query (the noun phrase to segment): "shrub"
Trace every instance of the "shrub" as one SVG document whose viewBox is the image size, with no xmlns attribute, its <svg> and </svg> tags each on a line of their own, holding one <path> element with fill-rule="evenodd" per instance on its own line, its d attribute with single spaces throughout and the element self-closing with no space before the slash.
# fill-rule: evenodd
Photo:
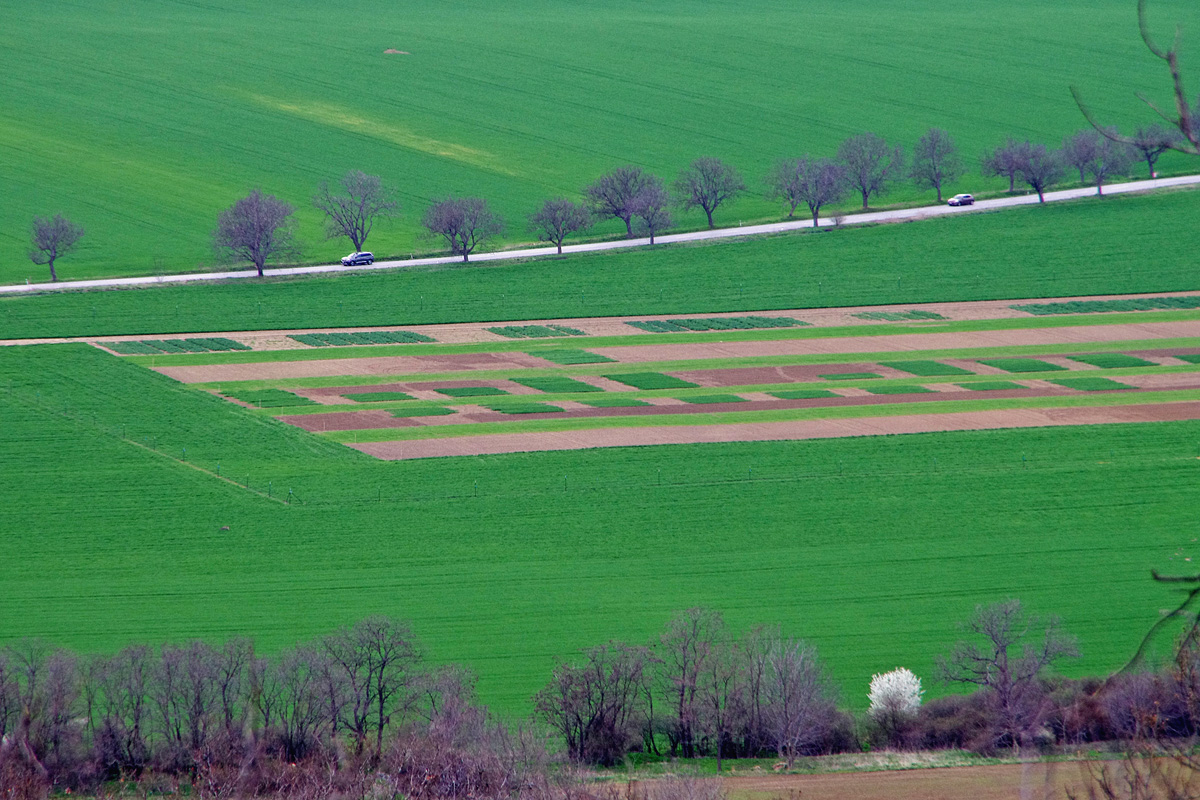
<svg viewBox="0 0 1200 800">
<path fill-rule="evenodd" d="M 901 745 L 910 731 L 921 706 L 923 691 L 920 678 L 906 668 L 901 667 L 888 672 L 872 675 L 868 693 L 869 705 L 868 713 L 890 745 Z"/>
</svg>

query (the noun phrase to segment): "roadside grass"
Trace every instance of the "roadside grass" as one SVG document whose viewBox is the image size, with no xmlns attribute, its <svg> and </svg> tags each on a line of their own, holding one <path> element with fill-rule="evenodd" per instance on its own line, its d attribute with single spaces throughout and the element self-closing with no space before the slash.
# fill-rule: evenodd
<svg viewBox="0 0 1200 800">
<path fill-rule="evenodd" d="M 888 367 L 919 376 L 943 376 L 974 375 L 971 371 L 963 368 L 945 364 L 930 360 L 906 360 L 904 361 L 879 361 L 880 366 Z"/>
<path fill-rule="evenodd" d="M 1180 191 L 1140 196 L 1118 196 L 899 224 L 627 251 L 573 255 L 569 258 L 402 269 L 397 271 L 294 279 L 248 280 L 106 292 L 66 292 L 0 299 L 0 338 L 209 331 L 284 330 L 588 317 L 735 312 L 988 299 L 1188 290 L 1195 287 L 1192 265 L 1172 254 L 1200 249 L 1200 231 L 1192 224 L 1200 207 L 1200 191 Z M 960 256 L 965 252 L 988 253 L 988 269 Z M 898 325 L 937 326 L 941 322 L 863 324 L 864 328 Z"/>
<path fill-rule="evenodd" d="M 1062 615 L 1064 629 L 1079 637 L 1083 658 L 1065 667 L 1068 675 L 1104 674 L 1123 665 L 1172 595 L 1147 577 L 1151 568 L 1171 572 L 1170 554 L 1187 542 L 1199 465 L 1200 423 L 1161 423 L 784 442 L 709 444 L 383 462 L 336 443 L 334 434 L 312 435 L 85 346 L 0 347 L 0 481 L 18 502 L 0 503 L 0 616 L 4 643 L 32 635 L 85 652 L 114 652 L 127 644 L 252 635 L 262 656 L 378 612 L 411 621 L 433 664 L 460 662 L 479 674 L 479 699 L 501 714 L 524 714 L 558 661 L 604 641 L 648 642 L 677 610 L 704 605 L 721 611 L 734 632 L 767 623 L 816 645 L 838 688 L 862 707 L 870 675 L 901 662 L 923 676 L 959 636 L 953 627 L 978 604 L 1018 596 L 1034 611 Z M 1093 404 L 1131 396 L 1116 393 L 1069 399 Z M 1139 398 L 1191 397 L 1197 393 L 1156 393 Z M 1123 613 L 1112 614 L 1111 597 L 1120 596 Z"/>
<path fill-rule="evenodd" d="M 1127 354 L 1119 353 L 1100 353 L 1098 354 L 1076 355 L 1066 356 L 1071 360 L 1106 369 L 1136 367 L 1154 367 L 1159 366 L 1153 362 Z"/>
</svg>

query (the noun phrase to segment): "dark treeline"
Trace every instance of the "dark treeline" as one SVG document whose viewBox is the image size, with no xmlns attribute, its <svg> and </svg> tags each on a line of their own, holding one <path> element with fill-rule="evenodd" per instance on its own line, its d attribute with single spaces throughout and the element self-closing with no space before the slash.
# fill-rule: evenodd
<svg viewBox="0 0 1200 800">
<path fill-rule="evenodd" d="M 679 612 L 650 644 L 609 642 L 559 665 L 534 700 L 534 719 L 514 724 L 495 719 L 476 699 L 473 676 L 460 666 L 429 667 L 407 625 L 377 616 L 270 657 L 258 656 L 250 640 L 128 647 L 112 655 L 82 656 L 35 639 L 0 648 L 0 797 L 41 798 L 53 788 L 95 792 L 132 783 L 149 792 L 193 792 L 199 796 L 362 797 L 371 786 L 411 798 L 515 798 L 566 800 L 576 791 L 547 755 L 555 750 L 581 765 L 613 765 L 634 753 L 678 759 L 776 757 L 788 767 L 800 756 L 879 748 L 972 750 L 980 753 L 1137 739 L 1182 739 L 1200 733 L 1200 648 L 1187 642 L 1171 665 L 1159 671 L 1071 681 L 1052 672 L 1053 665 L 1076 654 L 1074 641 L 1051 619 L 1032 616 L 1015 600 L 979 608 L 962 627 L 964 638 L 938 661 L 937 678 L 976 689 L 920 704 L 920 680 L 905 669 L 899 680 L 872 681 L 870 711 L 857 715 L 839 709 L 837 694 L 812 645 L 763 627 L 735 635 L 715 611 L 700 608 Z"/>
</svg>

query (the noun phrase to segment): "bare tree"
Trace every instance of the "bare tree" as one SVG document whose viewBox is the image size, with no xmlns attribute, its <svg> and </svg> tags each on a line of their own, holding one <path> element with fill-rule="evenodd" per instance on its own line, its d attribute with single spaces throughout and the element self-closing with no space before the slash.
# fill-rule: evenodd
<svg viewBox="0 0 1200 800">
<path fill-rule="evenodd" d="M 649 655 L 646 649 L 615 642 L 585 651 L 582 665 L 559 664 L 555 669 L 550 683 L 534 697 L 536 713 L 564 737 L 569 756 L 577 762 L 610 765 L 623 757 L 637 737 L 639 706 L 649 680 Z"/>
<path fill-rule="evenodd" d="M 340 180 L 342 194 L 335 194 L 326 181 L 322 182 L 313 200 L 314 206 L 326 215 L 326 235 L 328 239 L 346 237 L 351 240 L 356 252 L 362 251 L 376 219 L 396 216 L 400 206 L 393 192 L 384 186 L 380 177 L 352 169 Z"/>
<path fill-rule="evenodd" d="M 1044 710 L 1038 684 L 1039 675 L 1058 661 L 1079 656 L 1074 638 L 1062 632 L 1057 617 L 1041 619 L 1026 612 L 1019 600 L 1014 599 L 976 608 L 970 619 L 960 628 L 973 639 L 956 642 L 949 655 L 937 660 L 937 671 L 944 680 L 974 685 L 986 690 L 996 722 L 999 742 L 1007 741 L 1014 749 L 1022 744 L 1033 727 L 1039 723 Z"/>
<path fill-rule="evenodd" d="M 1174 128 L 1169 128 L 1157 123 L 1138 127 L 1133 135 L 1129 140 L 1129 144 L 1147 165 L 1150 179 L 1156 177 L 1156 164 L 1162 154 L 1171 149 L 1179 142 L 1181 136 L 1178 130 Z"/>
<path fill-rule="evenodd" d="M 764 719 L 767 730 L 780 756 L 791 766 L 796 758 L 828 733 L 836 714 L 831 685 L 820 664 L 815 649 L 802 641 L 776 636 L 766 642 L 763 685 Z"/>
<path fill-rule="evenodd" d="M 264 729 L 277 731 L 284 754 L 289 761 L 303 759 L 313 749 L 328 718 L 321 689 L 319 668 L 323 655 L 311 648 L 302 646 L 282 654 L 278 659 L 271 661 L 260 659 L 255 662 L 256 681 L 258 688 L 256 695 L 257 706 Z"/>
<path fill-rule="evenodd" d="M 874 194 L 885 194 L 891 182 L 902 174 L 904 163 L 903 150 L 898 146 L 892 147 L 881 137 L 873 133 L 867 132 L 849 138 L 842 142 L 838 149 L 838 159 L 845 167 L 849 185 L 861 194 L 863 209 L 867 209 L 870 196 Z"/>
<path fill-rule="evenodd" d="M 703 711 L 701 677 L 708 670 L 720 637 L 724 635 L 724 621 L 719 612 L 703 608 L 693 608 L 679 613 L 668 622 L 665 630 L 659 638 L 661 659 L 663 663 L 662 676 L 674 716 L 669 734 L 673 753 L 678 749 L 686 759 L 696 756 L 696 743 L 701 716 Z"/>
<path fill-rule="evenodd" d="M 706 214 L 710 230 L 714 227 L 713 213 L 720 204 L 735 197 L 746 189 L 743 179 L 734 167 L 715 157 L 701 157 L 693 162 L 679 174 L 672 186 L 684 210 L 696 207 L 702 208 Z"/>
<path fill-rule="evenodd" d="M 426 210 L 423 216 L 423 224 L 432 236 L 440 236 L 445 240 L 453 255 L 461 255 L 464 262 L 468 261 L 469 255 L 486 239 L 499 234 L 503 231 L 503 219 L 489 208 L 485 199 L 470 197 L 450 197 L 435 203 Z"/>
<path fill-rule="evenodd" d="M 32 247 L 27 255 L 35 265 L 48 265 L 53 283 L 58 280 L 55 268 L 55 261 L 69 253 L 86 232 L 82 226 L 74 223 L 60 213 L 49 219 L 40 216 L 33 219 L 31 233 Z"/>
<path fill-rule="evenodd" d="M 717 773 L 720 774 L 723 757 L 728 745 L 732 744 L 734 731 L 744 724 L 746 713 L 746 672 L 743 651 L 728 641 L 716 641 L 698 676 L 699 690 L 703 711 L 701 718 L 706 735 L 711 737 L 716 757 Z"/>
<path fill-rule="evenodd" d="M 1088 165 L 1094 161 L 1101 138 L 1100 134 L 1090 128 L 1075 133 L 1063 139 L 1061 154 L 1063 163 L 1078 170 L 1080 184 L 1086 184 Z"/>
<path fill-rule="evenodd" d="M 565 238 L 575 233 L 588 229 L 592 224 L 592 219 L 588 209 L 565 198 L 558 197 L 546 200 L 541 208 L 529 217 L 530 229 L 537 234 L 539 240 L 556 244 L 558 254 L 562 254 L 562 248 Z"/>
<path fill-rule="evenodd" d="M 797 207 L 802 203 L 807 205 L 812 216 L 814 228 L 819 225 L 819 211 L 825 204 L 837 202 L 844 196 L 847 188 L 845 169 L 842 165 L 829 159 L 817 159 L 807 155 L 800 158 L 782 161 L 776 164 L 767 178 L 769 199 L 782 200 L 789 208 L 788 216 L 793 217 Z"/>
<path fill-rule="evenodd" d="M 1085 170 L 1097 187 L 1097 195 L 1103 195 L 1103 185 L 1112 178 L 1128 174 L 1133 160 L 1133 150 L 1130 146 L 1109 136 L 1097 137 L 1091 160 L 1085 165 Z"/>
<path fill-rule="evenodd" d="M 1038 194 L 1039 202 L 1045 202 L 1044 193 L 1049 187 L 1062 180 L 1064 169 L 1062 159 L 1058 153 L 1047 149 L 1045 145 L 1039 144 L 1025 143 L 1022 148 L 1019 164 L 1021 178 Z"/>
<path fill-rule="evenodd" d="M 293 206 L 272 195 L 266 194 L 255 188 L 249 195 L 239 200 L 219 215 L 213 242 L 217 250 L 235 259 L 252 262 L 256 268 L 259 276 L 263 277 L 266 261 L 296 256 L 299 251 L 294 234 Z"/>
<path fill-rule="evenodd" d="M 938 203 L 942 202 L 942 186 L 957 179 L 963 174 L 963 165 L 958 149 L 953 140 L 945 130 L 938 128 L 931 128 L 918 141 L 914 149 L 912 169 L 909 174 L 918 186 L 936 189 Z"/>
<path fill-rule="evenodd" d="M 1161 47 L 1151 34 L 1147 11 L 1150 0 L 1138 0 L 1137 7 L 1139 30 L 1142 40 L 1151 53 L 1166 64 L 1171 80 L 1174 105 L 1173 111 L 1164 111 L 1142 93 L 1135 95 L 1165 121 L 1180 133 L 1180 138 L 1171 141 L 1170 149 L 1191 154 L 1200 154 L 1200 124 L 1196 122 L 1197 111 L 1190 106 L 1179 62 L 1179 52 L 1182 38 L 1181 28 L 1177 27 L 1173 46 L 1167 50 Z M 1084 101 L 1081 92 L 1076 86 L 1072 86 L 1071 91 L 1077 105 L 1088 122 L 1103 135 L 1128 144 L 1133 144 L 1130 138 L 1117 135 L 1098 121 L 1091 109 Z"/>
<path fill-rule="evenodd" d="M 1027 142 L 1021 143 L 1009 137 L 1003 145 L 985 153 L 981 160 L 982 171 L 985 176 L 1003 176 L 1008 178 L 1010 183 L 1008 192 L 1015 192 L 1015 180 L 1021 173 L 1020 166 L 1024 156 L 1024 152 L 1029 146 Z"/>
<path fill-rule="evenodd" d="M 635 201 L 650 184 L 657 179 L 637 166 L 627 165 L 618 168 L 602 176 L 584 189 L 584 193 L 598 215 L 602 217 L 614 217 L 623 221 L 627 229 L 627 238 L 633 238 L 632 220 L 635 215 Z"/>
<path fill-rule="evenodd" d="M 133 644 L 111 657 L 99 659 L 92 674 L 98 704 L 94 712 L 97 723 L 95 731 L 93 749 L 104 771 L 112 777 L 128 774 L 137 774 L 148 763 L 151 753 L 149 737 L 151 732 L 151 688 L 155 670 L 155 654 L 149 646 Z"/>
<path fill-rule="evenodd" d="M 639 222 L 639 232 L 647 232 L 650 244 L 654 244 L 656 234 L 673 223 L 669 212 L 671 199 L 658 177 L 650 176 L 647 184 L 635 198 L 630 208 Z"/>
</svg>

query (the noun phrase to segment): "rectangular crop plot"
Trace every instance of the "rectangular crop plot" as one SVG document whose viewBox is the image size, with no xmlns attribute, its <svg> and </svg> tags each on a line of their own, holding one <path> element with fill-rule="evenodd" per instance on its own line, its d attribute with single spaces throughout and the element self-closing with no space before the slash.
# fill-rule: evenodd
<svg viewBox="0 0 1200 800">
<path fill-rule="evenodd" d="M 1000 358 L 996 359 L 980 359 L 979 363 L 1013 373 L 1049 372 L 1066 371 L 1066 367 L 1031 358 Z"/>
<path fill-rule="evenodd" d="M 313 400 L 301 397 L 285 390 L 271 388 L 267 389 L 223 391 L 225 396 L 262 408 L 273 408 L 310 405 L 317 405 Z"/>
<path fill-rule="evenodd" d="M 914 310 L 894 312 L 880 311 L 856 313 L 851 316 L 856 318 L 877 321 L 912 321 L 935 320 L 946 320 L 943 316 L 932 311 Z"/>
<path fill-rule="evenodd" d="M 497 412 L 505 414 L 515 414 L 555 413 L 564 411 L 559 407 L 545 403 L 535 402 L 530 402 L 526 403 L 486 404 L 483 406 Z"/>
<path fill-rule="evenodd" d="M 1200 363 L 1200 352 L 1195 354 L 1176 354 L 1174 357 L 1186 362 L 1195 364 Z"/>
<path fill-rule="evenodd" d="M 1002 391 L 1023 389 L 1028 388 L 1010 381 L 1001 381 L 982 381 L 970 383 L 957 384 L 959 387 L 973 391 Z"/>
<path fill-rule="evenodd" d="M 535 325 L 491 327 L 485 329 L 490 332 L 508 338 L 543 338 L 577 336 L 586 336 L 586 332 L 573 328 L 554 324 L 550 325 Z"/>
<path fill-rule="evenodd" d="M 1065 387 L 1081 391 L 1102 391 L 1125 390 L 1133 389 L 1134 387 L 1104 377 L 1094 376 L 1056 379 L 1049 382 Z"/>
<path fill-rule="evenodd" d="M 151 347 L 139 341 L 122 341 L 118 342 L 107 342 L 102 344 L 105 348 L 122 355 L 158 355 L 164 352 L 156 348 Z"/>
<path fill-rule="evenodd" d="M 833 398 L 842 396 L 833 392 L 822 389 L 798 389 L 794 390 L 786 390 L 770 392 L 768 394 L 779 399 L 790 400 L 821 399 L 826 398 Z"/>
<path fill-rule="evenodd" d="M 875 373 L 865 372 L 851 372 L 847 373 L 823 374 L 818 376 L 827 380 L 847 380 L 870 379 L 877 379 L 883 377 Z"/>
<path fill-rule="evenodd" d="M 529 355 L 562 365 L 572 365 L 615 362 L 615 359 L 583 350 L 571 349 L 558 349 L 554 350 L 546 350 L 526 353 Z"/>
<path fill-rule="evenodd" d="M 484 387 L 447 387 L 435 389 L 438 393 L 457 398 L 506 395 L 510 393 L 500 388 L 483 386 Z"/>
<path fill-rule="evenodd" d="M 898 361 L 880 362 L 880 365 L 919 376 L 945 376 L 968 375 L 974 374 L 969 370 L 930 360 L 912 360 L 908 361 Z"/>
<path fill-rule="evenodd" d="M 398 401 L 403 400 L 410 400 L 414 399 L 412 396 L 402 392 L 388 391 L 381 391 L 379 392 L 371 392 L 351 393 L 343 394 L 342 397 L 358 402 Z"/>
<path fill-rule="evenodd" d="M 1102 353 L 1098 354 L 1091 354 L 1071 356 L 1066 356 L 1071 360 L 1103 368 L 1115 368 L 1134 367 L 1157 366 L 1154 363 L 1138 357 L 1120 353 Z"/>
<path fill-rule="evenodd" d="M 359 346 L 383 344 L 402 344 L 431 342 L 435 341 L 432 337 L 408 331 L 365 331 L 361 332 L 340 332 L 295 334 L 288 337 L 304 345 L 316 347 L 337 346 Z"/>
<path fill-rule="evenodd" d="M 876 395 L 890 395 L 911 394 L 932 393 L 932 390 L 919 385 L 881 385 L 875 386 L 865 387 L 866 391 Z"/>
<path fill-rule="evenodd" d="M 596 408 L 612 408 L 639 407 L 650 406 L 651 404 L 639 399 L 631 398 L 609 397 L 599 397 L 579 401 L 585 405 Z"/>
<path fill-rule="evenodd" d="M 718 394 L 714 395 L 708 395 L 677 398 L 686 403 L 703 405 L 708 404 L 739 403 L 748 401 L 740 396 L 731 394 Z"/>
<path fill-rule="evenodd" d="M 1200 308 L 1200 297 L 1189 296 L 1185 297 L 1166 297 L 1092 301 L 1071 301 L 1059 303 L 1031 304 L 1014 305 L 1009 308 L 1038 316 L 1045 315 L 1158 310 L 1191 309 Z"/>
<path fill-rule="evenodd" d="M 516 383 L 547 393 L 561 393 L 602 392 L 601 388 L 567 377 L 549 376 L 551 377 L 512 379 Z"/>
<path fill-rule="evenodd" d="M 740 317 L 699 318 L 661 320 L 627 321 L 627 324 L 644 331 L 656 333 L 697 331 L 771 329 L 809 326 L 809 323 L 787 317 L 744 316 Z"/>
<path fill-rule="evenodd" d="M 692 388 L 699 386 L 698 384 L 660 373 L 643 372 L 641 373 L 631 373 L 602 376 L 611 380 L 626 384 L 635 388 L 645 390 Z"/>
<path fill-rule="evenodd" d="M 456 413 L 453 409 L 442 406 L 432 405 L 407 407 L 396 409 L 389 409 L 390 416 L 400 418 L 406 417 L 437 416 L 448 415 Z"/>
</svg>

